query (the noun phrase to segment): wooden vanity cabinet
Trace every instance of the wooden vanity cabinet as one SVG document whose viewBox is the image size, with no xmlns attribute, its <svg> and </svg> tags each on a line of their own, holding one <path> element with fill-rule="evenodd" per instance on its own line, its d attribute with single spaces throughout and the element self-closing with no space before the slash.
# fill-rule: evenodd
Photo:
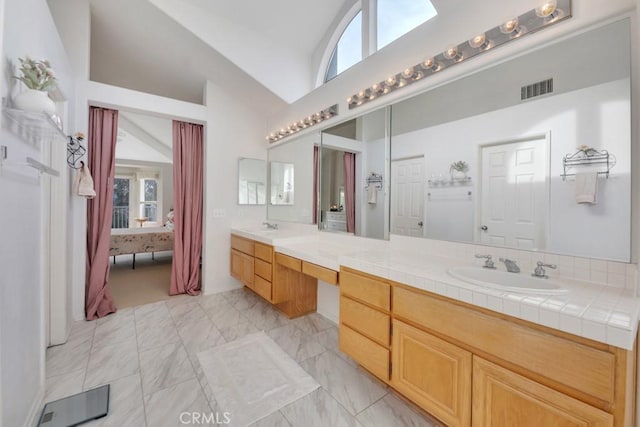
<svg viewBox="0 0 640 427">
<path fill-rule="evenodd" d="M 274 305 L 290 318 L 296 318 L 316 311 L 317 307 L 317 279 L 313 277 L 306 275 L 302 272 L 302 260 L 280 253 L 275 253 L 275 260 L 273 290 L 273 300 Z"/>
<path fill-rule="evenodd" d="M 351 357 L 367 370 L 385 382 L 389 382 L 390 370 L 390 334 L 391 326 L 390 306 L 391 300 L 390 285 L 371 276 L 355 274 L 341 270 L 340 275 L 340 310 L 339 343 L 340 349 Z"/>
<path fill-rule="evenodd" d="M 231 240 L 230 267 L 231 276 L 240 281 L 249 288 L 253 288 L 254 278 L 254 246 L 253 241 L 232 235 Z"/>
<path fill-rule="evenodd" d="M 272 269 L 274 252 L 272 246 L 231 234 L 231 246 L 230 269 L 231 276 L 239 280 L 246 286 L 265 299 L 270 302 L 272 301 Z"/>
<path fill-rule="evenodd" d="M 628 351 L 494 312 L 343 267 L 341 271 L 340 328 L 340 348 L 366 369 L 385 381 L 394 389 L 449 426 L 540 426 L 544 425 L 581 426 L 635 426 L 636 351 Z M 385 374 L 382 361 L 385 354 L 389 355 L 389 371 Z M 385 327 L 389 322 L 392 326 L 389 345 Z"/>
</svg>

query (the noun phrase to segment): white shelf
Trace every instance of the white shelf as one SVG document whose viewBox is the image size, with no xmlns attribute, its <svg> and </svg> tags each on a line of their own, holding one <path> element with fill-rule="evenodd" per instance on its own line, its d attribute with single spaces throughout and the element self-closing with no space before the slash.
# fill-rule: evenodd
<svg viewBox="0 0 640 427">
<path fill-rule="evenodd" d="M 58 138 L 66 143 L 67 137 L 57 123 L 58 118 L 56 115 L 43 112 L 38 113 L 8 108 L 3 108 L 3 113 L 9 122 L 9 130 L 14 133 L 26 142 L 31 143 L 35 143 L 43 141 L 52 141 Z"/>
</svg>

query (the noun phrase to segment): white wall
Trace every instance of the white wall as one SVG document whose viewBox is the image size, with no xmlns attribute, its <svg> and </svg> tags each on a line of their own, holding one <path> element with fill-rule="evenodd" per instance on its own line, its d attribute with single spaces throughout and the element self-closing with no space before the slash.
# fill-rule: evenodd
<svg viewBox="0 0 640 427">
<path fill-rule="evenodd" d="M 240 287 L 241 283 L 231 277 L 229 273 L 230 239 L 230 232 L 232 221 L 263 221 L 266 216 L 266 206 L 256 206 L 238 205 L 237 183 L 238 171 L 238 158 L 244 157 L 267 160 L 263 137 L 267 133 L 264 121 L 260 114 L 252 109 L 216 84 L 208 81 L 205 96 L 205 103 L 207 107 L 207 116 L 205 158 L 205 231 L 203 260 L 204 276 L 204 293 L 210 294 Z M 296 169 L 296 200 L 298 197 L 298 177 Z M 216 218 L 213 212 L 224 214 Z M 313 165 L 309 160 L 308 165 Z"/>
<path fill-rule="evenodd" d="M 50 194 L 42 194 L 47 178 L 37 178 L 37 174 L 27 168 L 7 168 L 0 175 L 0 199 L 6 208 L 0 210 L 0 223 L 2 227 L 2 243 L 0 247 L 0 269 L 2 276 L 0 286 L 1 364 L 2 424 L 8 426 L 31 425 L 40 411 L 44 389 L 44 368 L 45 342 L 48 333 L 45 329 L 44 285 L 49 279 L 42 274 L 43 256 L 43 223 L 49 219 L 41 217 L 44 197 L 49 198 Z M 49 59 L 58 77 L 62 94 L 73 98 L 72 80 L 68 61 L 45 1 L 41 0 L 11 0 L 6 2 L 4 12 L 3 47 L 3 64 L 11 63 L 15 65 L 18 57 L 28 56 Z M 30 145 L 25 143 L 8 130 L 8 125 L 5 121 L 0 132 L 2 144 L 8 146 L 9 159 L 19 162 L 30 156 L 47 163 L 49 159 L 42 154 L 48 150 L 41 145 Z M 7 97 L 21 90 L 8 75 L 3 75 L 2 96 Z M 64 155 L 66 149 L 64 141 L 58 140 L 50 147 L 55 156 Z M 63 181 L 67 170 L 60 170 Z"/>
<path fill-rule="evenodd" d="M 385 228 L 385 221 L 387 217 L 388 205 L 385 199 L 386 189 L 389 179 L 386 169 L 387 153 L 388 147 L 386 135 L 386 124 L 388 120 L 384 108 L 366 115 L 358 120 L 357 130 L 358 138 L 364 142 L 365 149 L 362 155 L 363 159 L 362 167 L 357 175 L 356 186 L 356 197 L 357 207 L 356 212 L 361 211 L 362 230 L 357 230 L 357 235 L 373 238 L 382 239 L 386 237 Z M 365 187 L 366 180 L 373 172 L 383 176 L 383 188 L 377 192 L 377 204 L 369 204 Z"/>
<path fill-rule="evenodd" d="M 548 246 L 542 250 L 579 256 L 602 258 L 628 262 L 630 257 L 629 239 L 631 218 L 630 193 L 630 158 L 628 154 L 630 143 L 630 116 L 629 79 L 624 79 L 559 95 L 480 115 L 394 136 L 392 144 L 392 159 L 421 155 L 426 157 L 426 176 L 448 172 L 448 165 L 462 159 L 469 163 L 469 173 L 474 183 L 473 194 L 477 195 L 479 178 L 478 151 L 480 145 L 512 141 L 551 132 L 550 177 L 550 203 L 548 227 Z M 580 144 L 586 144 L 600 150 L 605 149 L 617 156 L 617 163 L 608 180 L 599 179 L 598 204 L 592 206 L 576 204 L 573 180 L 561 181 L 562 159 L 565 154 L 574 152 Z M 429 223 L 433 226 L 445 227 L 449 224 L 450 210 L 441 210 L 441 220 L 430 218 Z M 468 230 L 471 224 L 454 224 Z M 466 216 L 467 221 L 473 218 Z"/>
<path fill-rule="evenodd" d="M 314 144 L 319 143 L 319 134 L 310 134 L 293 140 L 285 144 L 270 149 L 268 153 L 269 161 L 268 170 L 270 174 L 270 162 L 277 162 L 290 163 L 294 164 L 294 205 L 276 205 L 268 204 L 268 219 L 275 220 L 311 224 L 313 217 L 313 160 Z M 268 203 L 271 198 L 267 196 Z"/>
</svg>

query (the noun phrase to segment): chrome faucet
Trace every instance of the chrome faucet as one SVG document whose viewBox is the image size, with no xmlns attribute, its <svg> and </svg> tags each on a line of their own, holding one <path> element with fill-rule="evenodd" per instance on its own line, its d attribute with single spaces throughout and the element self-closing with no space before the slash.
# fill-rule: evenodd
<svg viewBox="0 0 640 427">
<path fill-rule="evenodd" d="M 516 261 L 504 258 L 499 258 L 499 261 L 504 263 L 506 267 L 508 272 L 515 273 L 520 273 L 520 268 L 517 266 Z"/>
<path fill-rule="evenodd" d="M 491 255 L 487 255 L 475 254 L 475 257 L 478 258 L 485 258 L 486 260 L 484 264 L 483 268 L 492 269 L 496 269 L 494 262 Z"/>
<path fill-rule="evenodd" d="M 546 264 L 541 261 L 537 261 L 537 266 L 534 270 L 534 271 L 531 275 L 534 277 L 548 279 L 548 277 L 544 268 L 545 267 L 551 268 L 552 269 L 556 269 L 558 265 L 552 264 Z"/>
<path fill-rule="evenodd" d="M 269 229 L 277 230 L 278 229 L 278 225 L 277 223 L 263 222 L 262 224 L 266 226 L 267 226 L 268 230 Z"/>
</svg>

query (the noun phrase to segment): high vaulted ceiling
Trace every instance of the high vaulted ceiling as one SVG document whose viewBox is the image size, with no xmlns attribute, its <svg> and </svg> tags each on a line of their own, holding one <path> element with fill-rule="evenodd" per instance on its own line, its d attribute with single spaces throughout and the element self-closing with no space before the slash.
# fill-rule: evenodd
<svg viewBox="0 0 640 427">
<path fill-rule="evenodd" d="M 92 25 L 91 56 L 91 79 L 97 81 L 192 102 L 202 103 L 205 80 L 210 80 L 248 100 L 255 108 L 273 111 L 309 93 L 313 88 L 315 70 L 311 66 L 312 56 L 346 2 L 350 3 L 354 0 L 324 0 L 320 2 L 293 0 L 257 1 L 253 0 L 91 0 Z"/>
</svg>

